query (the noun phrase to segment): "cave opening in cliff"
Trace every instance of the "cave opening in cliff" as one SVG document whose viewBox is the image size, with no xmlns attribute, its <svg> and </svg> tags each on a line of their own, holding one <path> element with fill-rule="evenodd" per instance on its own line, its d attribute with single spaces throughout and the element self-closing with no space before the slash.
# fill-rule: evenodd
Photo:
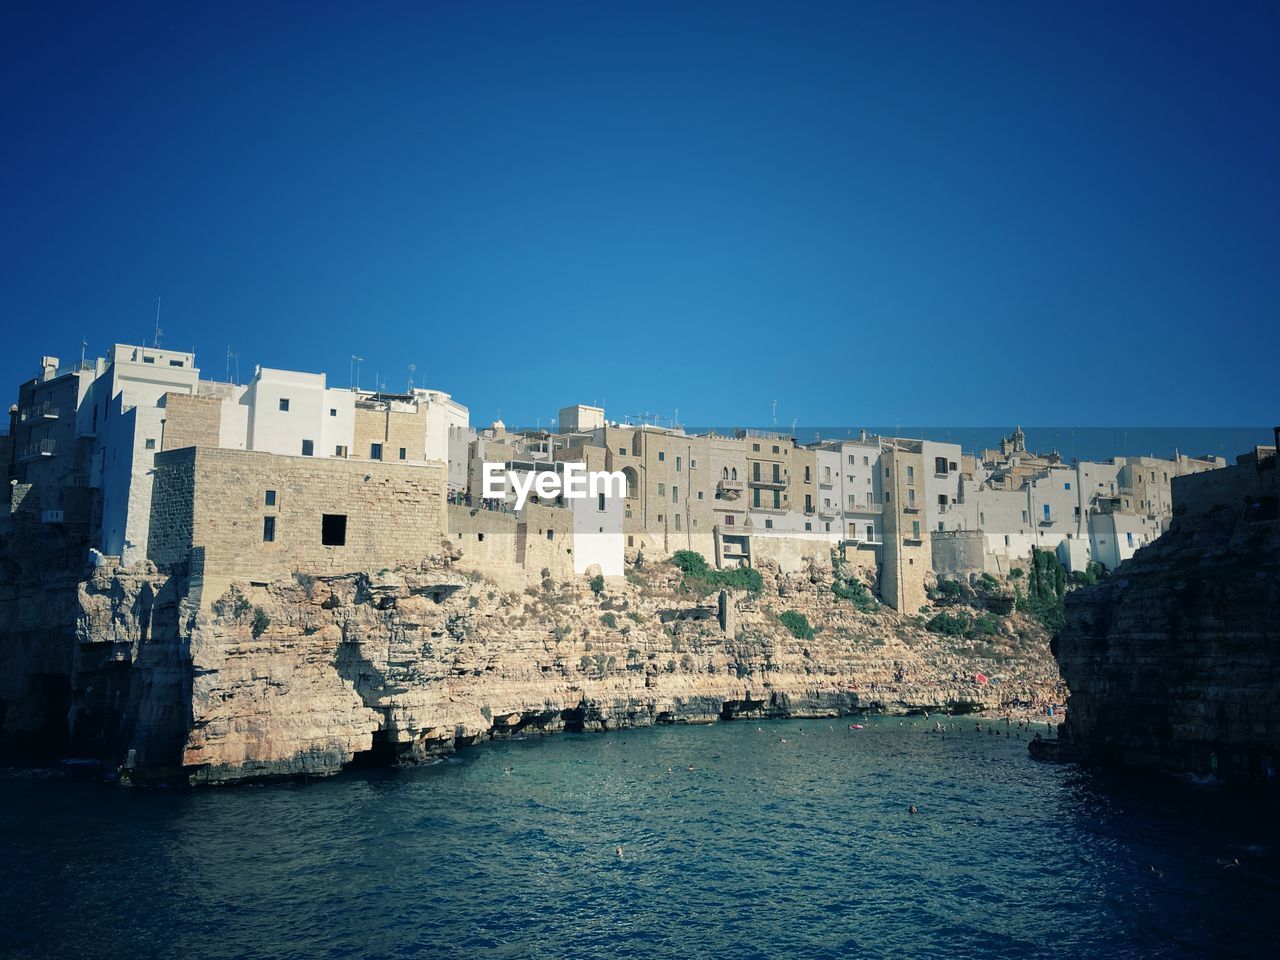
<svg viewBox="0 0 1280 960">
<path fill-rule="evenodd" d="M 373 769 L 391 766 L 397 762 L 399 754 L 396 745 L 391 741 L 388 730 L 377 730 L 372 733 L 370 749 L 355 753 L 348 765 L 348 769 Z"/>
</svg>

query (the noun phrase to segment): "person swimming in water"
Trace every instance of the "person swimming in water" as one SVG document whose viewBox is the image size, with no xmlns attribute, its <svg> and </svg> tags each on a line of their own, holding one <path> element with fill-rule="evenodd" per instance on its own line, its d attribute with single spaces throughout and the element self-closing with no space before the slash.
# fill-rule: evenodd
<svg viewBox="0 0 1280 960">
<path fill-rule="evenodd" d="M 910 804 L 908 810 L 909 815 L 915 815 L 919 812 L 915 804 Z"/>
</svg>

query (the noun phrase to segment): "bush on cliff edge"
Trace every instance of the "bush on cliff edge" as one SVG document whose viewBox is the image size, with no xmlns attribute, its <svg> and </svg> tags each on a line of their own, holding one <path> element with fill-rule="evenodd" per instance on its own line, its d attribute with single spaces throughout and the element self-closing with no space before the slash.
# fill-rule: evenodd
<svg viewBox="0 0 1280 960">
<path fill-rule="evenodd" d="M 737 568 L 726 570 L 718 570 L 711 568 L 703 556 L 695 551 L 679 550 L 672 555 L 671 562 L 683 572 L 686 583 L 703 594 L 718 589 L 735 589 L 758 593 L 763 589 L 763 579 L 757 570 L 750 568 Z"/>
</svg>

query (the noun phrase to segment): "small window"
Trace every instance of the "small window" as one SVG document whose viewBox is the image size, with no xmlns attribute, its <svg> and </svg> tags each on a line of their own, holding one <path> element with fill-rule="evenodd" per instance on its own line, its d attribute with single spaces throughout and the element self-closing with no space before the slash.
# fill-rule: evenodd
<svg viewBox="0 0 1280 960">
<path fill-rule="evenodd" d="M 666 488 L 664 483 L 658 483 L 658 495 L 661 497 L 665 497 L 666 492 Z"/>
<path fill-rule="evenodd" d="M 477 535 L 478 542 L 483 542 L 484 540 L 484 533 L 480 531 Z"/>
<path fill-rule="evenodd" d="M 168 364 L 172 367 L 183 367 L 183 360 L 170 360 Z"/>
<path fill-rule="evenodd" d="M 917 520 L 912 522 L 912 533 L 913 539 L 920 540 L 920 522 Z"/>
<path fill-rule="evenodd" d="M 773 525 L 773 520 L 769 518 L 766 518 L 765 525 L 767 529 L 772 529 Z"/>
<path fill-rule="evenodd" d="M 734 516 L 730 514 L 725 514 L 725 525 L 730 526 L 734 525 Z"/>
<path fill-rule="evenodd" d="M 772 453 L 774 454 L 778 454 L 779 452 L 779 448 L 777 445 L 773 445 L 772 448 Z"/>
<path fill-rule="evenodd" d="M 344 546 L 346 542 L 347 515 L 322 514 L 322 545 L 329 546 Z"/>
<path fill-rule="evenodd" d="M 618 454 L 624 456 L 626 455 L 626 449 L 622 447 L 621 447 L 619 448 L 618 449 Z"/>
<path fill-rule="evenodd" d="M 604 512 L 606 508 L 605 497 L 605 493 L 600 493 L 597 495 L 598 501 L 598 511 Z"/>
<path fill-rule="evenodd" d="M 689 466 L 691 470 L 696 469 L 697 467 L 697 462 L 696 458 L 691 458 Z"/>
<path fill-rule="evenodd" d="M 1065 485 L 1065 490 L 1070 490 L 1071 486 L 1070 482 L 1066 482 Z"/>
<path fill-rule="evenodd" d="M 288 398 L 279 398 L 279 410 L 282 412 L 288 412 L 290 408 L 290 402 Z"/>
<path fill-rule="evenodd" d="M 370 458 L 373 460 L 382 460 L 382 454 L 383 446 L 379 443 L 371 443 L 370 452 Z"/>
<path fill-rule="evenodd" d="M 752 448 L 753 452 L 760 452 L 760 444 L 756 443 L 753 443 Z"/>
<path fill-rule="evenodd" d="M 399 460 L 406 460 L 406 456 L 407 452 L 406 448 L 401 447 L 403 448 L 399 448 Z"/>
<path fill-rule="evenodd" d="M 155 358 L 151 356 L 144 356 L 143 362 L 149 364 L 155 364 Z"/>
<path fill-rule="evenodd" d="M 265 506 L 275 506 L 277 502 L 276 490 L 267 490 L 265 493 L 264 502 Z"/>
<path fill-rule="evenodd" d="M 672 502 L 677 504 L 678 500 L 678 487 L 674 485 L 672 487 Z"/>
<path fill-rule="evenodd" d="M 660 462 L 665 461 L 665 452 L 659 451 L 658 455 L 658 459 Z"/>
<path fill-rule="evenodd" d="M 677 532 L 681 530 L 681 516 L 677 513 L 674 517 L 674 528 Z"/>
<path fill-rule="evenodd" d="M 146 450 L 154 450 L 156 446 L 156 442 L 154 438 L 146 438 L 144 445 Z"/>
<path fill-rule="evenodd" d="M 336 408 L 330 408 L 330 409 L 329 413 L 330 417 L 335 417 L 337 416 L 337 412 Z"/>
<path fill-rule="evenodd" d="M 335 457 L 342 458 L 346 458 L 348 454 L 348 448 L 343 445 L 337 445 L 335 448 Z"/>
<path fill-rule="evenodd" d="M 302 456 L 314 456 L 314 441 L 305 438 L 301 443 Z"/>
<path fill-rule="evenodd" d="M 704 492 L 702 491 L 698 491 L 697 495 L 697 499 L 700 500 L 700 501 L 704 499 Z"/>
<path fill-rule="evenodd" d="M 812 522 L 805 522 L 805 532 L 812 532 Z"/>
<path fill-rule="evenodd" d="M 546 532 L 546 539 L 550 541 L 554 539 L 554 530 L 549 528 Z"/>
<path fill-rule="evenodd" d="M 262 538 L 264 542 L 274 542 L 275 538 L 276 522 L 276 517 L 265 517 L 263 523 L 263 536 Z"/>
</svg>

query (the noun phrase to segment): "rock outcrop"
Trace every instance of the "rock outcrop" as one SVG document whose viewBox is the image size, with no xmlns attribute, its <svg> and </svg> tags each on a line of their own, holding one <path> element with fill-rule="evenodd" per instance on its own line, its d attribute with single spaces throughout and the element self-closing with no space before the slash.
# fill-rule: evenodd
<svg viewBox="0 0 1280 960">
<path fill-rule="evenodd" d="M 65 715 L 70 752 L 97 759 L 126 779 L 163 778 L 215 783 L 265 777 L 331 774 L 356 761 L 415 763 L 490 738 L 747 717 L 832 716 L 870 709 L 901 712 L 923 708 L 981 709 L 1056 698 L 1058 681 L 1044 632 L 1017 614 L 1003 619 L 1000 634 L 974 642 L 927 633 L 921 617 L 902 617 L 872 601 L 836 596 L 829 567 L 786 576 L 766 563 L 760 592 L 712 589 L 667 563 L 648 563 L 597 593 L 587 578 L 559 582 L 548 577 L 522 591 L 505 590 L 438 557 L 417 568 L 314 577 L 302 575 L 264 585 L 237 584 L 211 604 L 200 605 L 182 576 L 165 577 L 148 565 L 122 568 L 109 560 L 78 581 L 74 637 L 48 636 L 49 645 L 64 647 Z M 813 631 L 788 629 L 778 616 L 787 610 L 802 615 Z"/>
<path fill-rule="evenodd" d="M 1280 523 L 1276 518 L 1276 471 L 1242 459 L 1241 465 L 1200 478 L 1175 480 L 1175 518 L 1170 530 L 1121 566 L 1110 581 L 1067 595 L 1066 623 L 1053 648 L 1071 695 L 1059 742 L 1032 746 L 1043 755 L 1239 781 L 1272 780 L 1280 752 Z"/>
</svg>

